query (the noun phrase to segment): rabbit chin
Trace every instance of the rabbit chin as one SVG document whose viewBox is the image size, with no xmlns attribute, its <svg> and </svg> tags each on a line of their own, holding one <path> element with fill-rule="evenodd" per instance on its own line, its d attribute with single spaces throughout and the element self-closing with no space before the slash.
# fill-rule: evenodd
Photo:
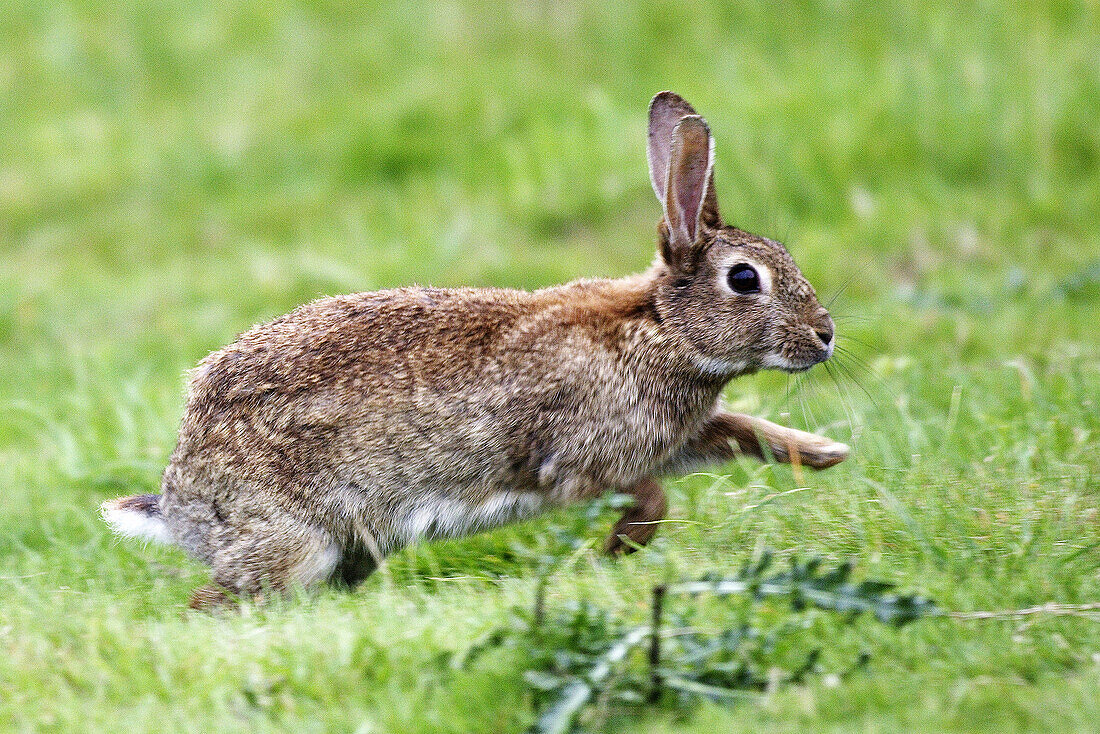
<svg viewBox="0 0 1100 734">
<path fill-rule="evenodd" d="M 781 355 L 773 354 L 767 354 L 761 361 L 761 365 L 767 369 L 774 369 L 792 373 L 803 372 L 822 362 L 826 361 L 831 355 L 831 347 L 829 352 L 821 358 L 804 362 L 796 362 Z"/>
</svg>

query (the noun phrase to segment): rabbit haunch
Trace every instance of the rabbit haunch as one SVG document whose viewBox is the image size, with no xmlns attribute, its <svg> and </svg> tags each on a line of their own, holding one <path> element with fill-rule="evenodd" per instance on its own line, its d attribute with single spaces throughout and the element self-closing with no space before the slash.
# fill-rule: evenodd
<svg viewBox="0 0 1100 734">
<path fill-rule="evenodd" d="M 191 602 L 199 607 L 244 594 L 331 579 L 353 584 L 365 578 L 384 555 L 416 540 L 463 535 L 614 490 L 636 499 L 613 528 L 605 550 L 626 553 L 649 541 L 668 506 L 658 476 L 744 455 L 823 468 L 845 459 L 848 447 L 825 438 L 722 409 L 717 398 L 729 379 L 760 369 L 804 370 L 832 356 L 833 323 L 782 244 L 724 225 L 713 185 L 713 143 L 708 126 L 682 98 L 665 91 L 651 103 L 648 153 L 653 187 L 663 208 L 654 265 L 644 273 L 619 279 L 585 280 L 532 292 L 495 289 L 406 288 L 320 299 L 241 335 L 236 342 L 208 356 L 192 374 L 178 442 L 162 481 L 162 493 L 105 502 L 104 517 L 121 533 L 170 540 L 213 567 L 213 585 L 197 591 Z"/>
</svg>

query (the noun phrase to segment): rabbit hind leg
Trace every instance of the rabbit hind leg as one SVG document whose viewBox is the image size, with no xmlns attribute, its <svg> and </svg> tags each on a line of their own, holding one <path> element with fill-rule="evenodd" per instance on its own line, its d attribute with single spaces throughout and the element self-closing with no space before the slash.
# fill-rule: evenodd
<svg viewBox="0 0 1100 734">
<path fill-rule="evenodd" d="M 606 542 L 604 550 L 607 555 L 617 555 L 630 553 L 647 544 L 657 531 L 660 521 L 665 518 L 668 507 L 667 497 L 659 482 L 650 476 L 629 487 L 623 488 L 619 491 L 633 496 L 634 502 L 624 513 L 614 526 Z"/>
<path fill-rule="evenodd" d="M 190 600 L 191 608 L 204 609 L 231 604 L 236 597 L 256 597 L 266 591 L 281 593 L 297 586 L 307 588 L 331 577 L 342 559 L 343 550 L 326 531 L 288 517 L 252 519 L 244 526 L 223 529 L 210 557 L 214 582 L 195 591 Z"/>
</svg>

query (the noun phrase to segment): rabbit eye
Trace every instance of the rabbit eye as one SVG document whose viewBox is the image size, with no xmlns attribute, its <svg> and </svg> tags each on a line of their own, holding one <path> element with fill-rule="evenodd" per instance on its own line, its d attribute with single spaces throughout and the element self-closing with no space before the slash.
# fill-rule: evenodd
<svg viewBox="0 0 1100 734">
<path fill-rule="evenodd" d="M 735 265 L 729 272 L 728 277 L 729 284 L 732 290 L 739 294 L 745 294 L 760 292 L 760 279 L 758 273 L 751 265 L 745 264 Z"/>
</svg>

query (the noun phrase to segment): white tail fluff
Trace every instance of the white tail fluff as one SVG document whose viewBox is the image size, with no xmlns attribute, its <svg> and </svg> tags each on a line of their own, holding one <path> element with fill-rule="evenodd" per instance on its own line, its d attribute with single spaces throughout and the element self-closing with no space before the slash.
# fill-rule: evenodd
<svg viewBox="0 0 1100 734">
<path fill-rule="evenodd" d="M 139 538 L 148 541 L 167 544 L 172 543 L 168 527 L 159 509 L 159 495 L 139 495 L 105 501 L 100 508 L 104 520 L 115 533 L 127 537 Z"/>
</svg>

